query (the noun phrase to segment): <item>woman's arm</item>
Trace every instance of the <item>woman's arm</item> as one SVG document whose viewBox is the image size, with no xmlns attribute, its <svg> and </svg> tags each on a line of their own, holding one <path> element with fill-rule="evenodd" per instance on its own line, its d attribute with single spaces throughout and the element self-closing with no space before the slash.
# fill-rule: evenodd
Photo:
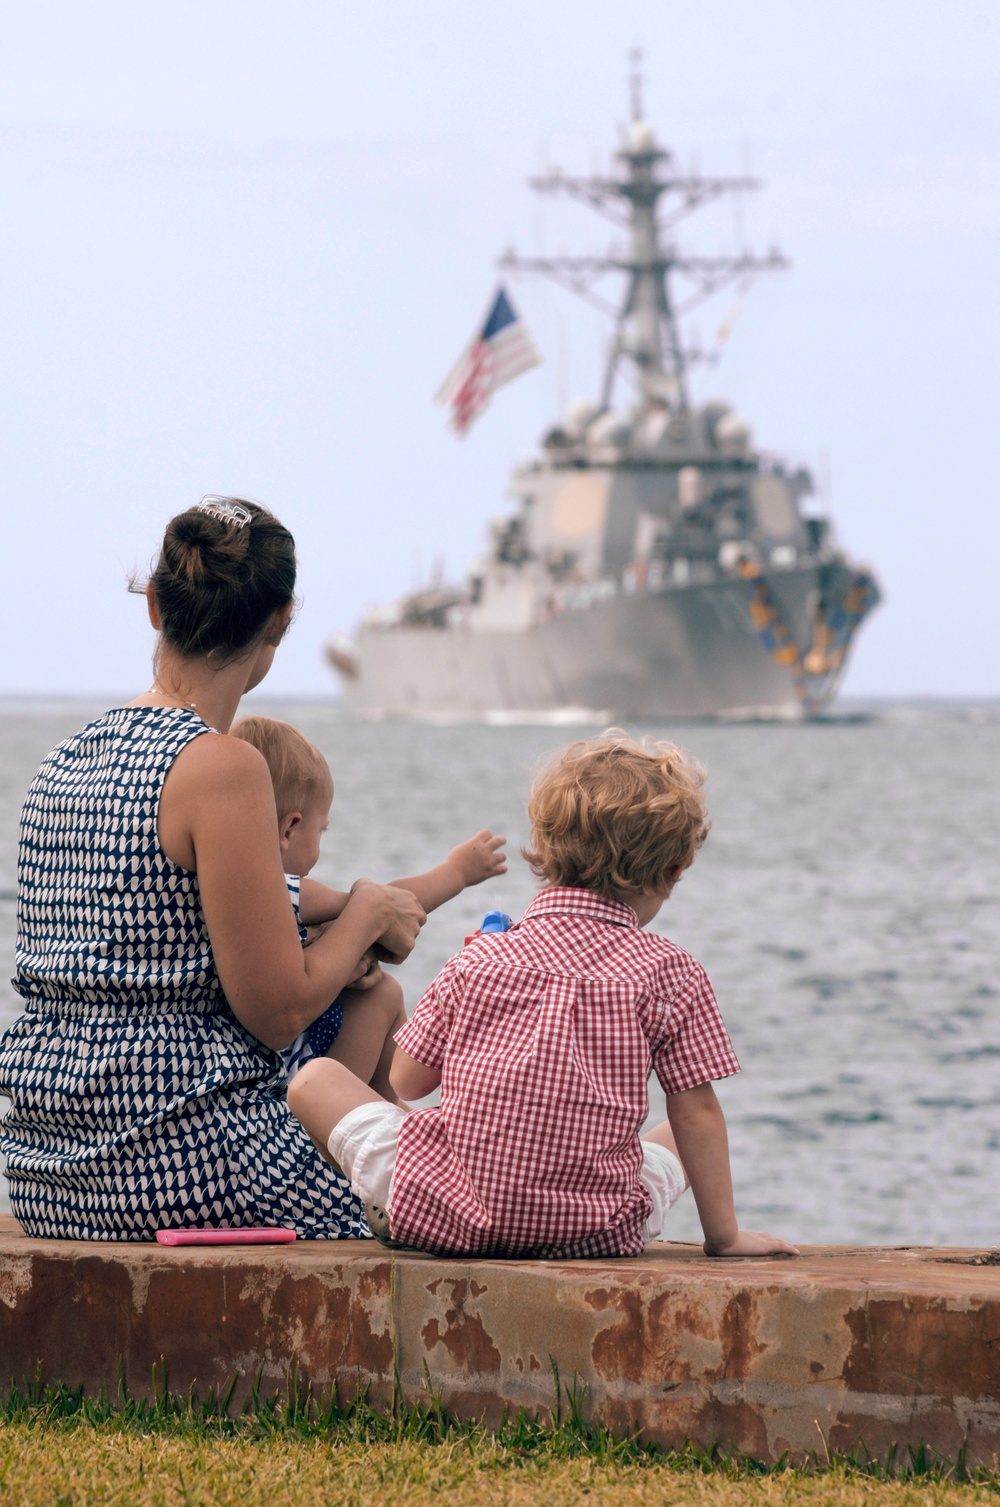
<svg viewBox="0 0 1000 1507">
<path fill-rule="evenodd" d="M 260 1040 L 276 1050 L 288 1045 L 353 980 L 364 953 L 377 942 L 400 960 L 410 951 L 426 915 L 409 891 L 358 881 L 338 917 L 308 949 L 301 948 L 282 870 L 273 793 L 264 757 L 247 743 L 220 735 L 197 738 L 179 754 L 163 786 L 158 821 L 159 840 L 168 857 L 197 873 L 201 902 L 221 986 L 237 1018 Z"/>
</svg>

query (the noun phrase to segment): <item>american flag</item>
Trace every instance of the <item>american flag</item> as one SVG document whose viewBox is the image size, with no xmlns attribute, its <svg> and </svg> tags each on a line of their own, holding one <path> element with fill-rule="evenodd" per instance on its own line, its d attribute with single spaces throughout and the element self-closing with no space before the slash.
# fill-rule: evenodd
<svg viewBox="0 0 1000 1507">
<path fill-rule="evenodd" d="M 503 286 L 497 290 L 481 330 L 474 336 L 435 396 L 435 401 L 451 409 L 451 426 L 458 435 L 465 436 L 475 419 L 488 407 L 493 391 L 540 363 L 540 355 L 514 309 Z"/>
</svg>

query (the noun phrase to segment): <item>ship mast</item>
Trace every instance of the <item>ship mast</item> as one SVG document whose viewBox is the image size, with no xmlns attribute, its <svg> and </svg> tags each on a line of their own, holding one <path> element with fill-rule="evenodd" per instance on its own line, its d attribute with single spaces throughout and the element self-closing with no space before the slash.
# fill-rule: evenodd
<svg viewBox="0 0 1000 1507">
<path fill-rule="evenodd" d="M 507 270 L 540 272 L 613 315 L 617 323 L 607 362 L 601 400 L 602 409 L 610 407 L 615 380 L 623 357 L 634 363 L 641 399 L 681 412 L 688 410 L 687 371 L 704 354 L 682 343 L 678 318 L 730 283 L 744 280 L 757 273 L 785 268 L 789 263 L 777 249 L 758 257 L 745 250 L 734 256 L 694 256 L 684 254 L 673 241 L 673 227 L 689 214 L 725 194 L 758 188 L 759 181 L 750 177 L 706 177 L 696 173 L 685 175 L 676 170 L 672 153 L 660 146 L 643 115 L 641 52 L 631 53 L 630 99 L 631 121 L 626 140 L 615 156 L 624 167 L 620 175 L 573 177 L 556 168 L 528 182 L 540 194 L 565 193 L 602 213 L 628 232 L 628 250 L 601 257 L 523 257 L 509 249 L 499 262 Z M 594 285 L 608 272 L 625 273 L 626 287 L 623 302 L 616 308 L 597 293 Z M 671 285 L 674 276 L 686 277 L 692 286 L 682 301 L 675 301 Z"/>
</svg>

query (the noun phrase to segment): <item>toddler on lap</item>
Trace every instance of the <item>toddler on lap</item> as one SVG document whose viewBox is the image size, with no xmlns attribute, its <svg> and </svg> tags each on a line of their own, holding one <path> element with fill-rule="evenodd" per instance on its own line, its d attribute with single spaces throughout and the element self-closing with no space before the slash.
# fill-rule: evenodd
<svg viewBox="0 0 1000 1507">
<path fill-rule="evenodd" d="M 307 878 L 319 858 L 322 835 L 327 830 L 334 791 L 332 776 L 324 755 L 287 721 L 248 715 L 232 725 L 232 735 L 254 746 L 263 755 L 271 777 L 277 813 L 282 866 L 303 944 L 308 942 L 308 928 L 328 924 L 340 915 L 350 897 Z M 399 983 L 383 975 L 375 958 L 367 958 L 368 968 L 281 1054 L 290 1079 L 312 1058 L 331 1054 L 393 1103 L 397 1101 L 389 1080 L 394 1033 L 406 1020 Z M 485 830 L 452 850 L 442 864 L 423 874 L 393 882 L 414 894 L 428 912 L 473 885 L 505 872 L 504 838 Z"/>
</svg>

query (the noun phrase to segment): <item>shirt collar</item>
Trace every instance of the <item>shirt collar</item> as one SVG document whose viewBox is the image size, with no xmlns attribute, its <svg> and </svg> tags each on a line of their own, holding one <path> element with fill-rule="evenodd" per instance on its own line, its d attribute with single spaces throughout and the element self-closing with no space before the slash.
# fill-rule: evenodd
<svg viewBox="0 0 1000 1507">
<path fill-rule="evenodd" d="M 570 915 L 619 926 L 638 928 L 638 916 L 631 906 L 616 900 L 608 900 L 589 890 L 565 886 L 557 886 L 542 890 L 529 906 L 523 917 L 523 922 L 550 915 Z"/>
</svg>

